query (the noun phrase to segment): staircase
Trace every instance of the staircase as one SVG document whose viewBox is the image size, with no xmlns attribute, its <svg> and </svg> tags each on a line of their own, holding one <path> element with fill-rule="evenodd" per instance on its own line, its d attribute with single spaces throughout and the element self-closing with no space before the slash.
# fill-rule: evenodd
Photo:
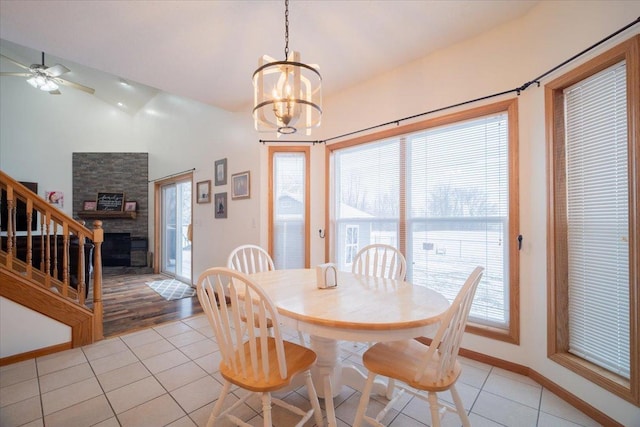
<svg viewBox="0 0 640 427">
<path fill-rule="evenodd" d="M 39 356 L 64 349 L 86 345 L 103 339 L 102 269 L 101 246 L 103 239 L 102 221 L 93 221 L 93 229 L 86 228 L 84 223 L 73 219 L 0 170 L 0 189 L 2 193 L 0 204 L 1 219 L 0 246 L 0 296 L 69 326 L 72 330 L 70 343 L 22 355 L 14 355 L 0 359 L 0 366 L 31 357 L 35 353 Z M 26 230 L 17 230 L 18 223 L 26 226 Z"/>
</svg>

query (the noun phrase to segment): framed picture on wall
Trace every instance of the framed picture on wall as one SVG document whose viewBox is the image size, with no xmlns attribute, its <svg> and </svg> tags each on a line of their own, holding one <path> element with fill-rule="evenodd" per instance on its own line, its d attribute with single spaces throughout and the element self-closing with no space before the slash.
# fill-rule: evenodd
<svg viewBox="0 0 640 427">
<path fill-rule="evenodd" d="M 124 211 L 127 212 L 135 212 L 137 209 L 137 202 L 135 201 L 126 201 L 125 204 Z"/>
<path fill-rule="evenodd" d="M 233 174 L 231 178 L 232 184 L 232 200 L 245 199 L 250 197 L 250 172 L 248 171 L 237 173 L 238 174 Z"/>
<path fill-rule="evenodd" d="M 96 211 L 97 207 L 97 202 L 94 200 L 90 200 L 88 201 L 84 201 L 83 204 L 83 211 Z"/>
<path fill-rule="evenodd" d="M 227 218 L 227 193 L 225 192 L 223 193 L 217 193 L 214 195 L 215 211 L 215 218 Z"/>
<path fill-rule="evenodd" d="M 215 177 L 215 186 L 223 185 L 227 185 L 227 159 L 226 158 L 215 161 L 214 169 Z"/>
<path fill-rule="evenodd" d="M 197 183 L 196 187 L 197 195 L 197 203 L 201 204 L 202 203 L 211 203 L 211 197 L 210 193 L 211 189 L 211 180 L 202 181 Z"/>
</svg>

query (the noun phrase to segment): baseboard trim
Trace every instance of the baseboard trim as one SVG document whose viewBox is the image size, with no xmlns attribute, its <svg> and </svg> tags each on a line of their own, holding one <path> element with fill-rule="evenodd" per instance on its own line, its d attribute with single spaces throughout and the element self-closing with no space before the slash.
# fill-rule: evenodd
<svg viewBox="0 0 640 427">
<path fill-rule="evenodd" d="M 605 426 L 618 427 L 625 427 L 623 425 L 576 396 L 531 368 L 481 353 L 466 349 L 461 348 L 459 352 L 460 356 L 506 370 L 527 376 L 541 385 L 545 388 L 588 416 L 600 424 Z"/>
<path fill-rule="evenodd" d="M 33 359 L 73 348 L 71 342 L 67 342 L 27 352 L 5 357 L 0 359 L 0 366 L 4 366 L 19 362 L 26 360 Z"/>
</svg>

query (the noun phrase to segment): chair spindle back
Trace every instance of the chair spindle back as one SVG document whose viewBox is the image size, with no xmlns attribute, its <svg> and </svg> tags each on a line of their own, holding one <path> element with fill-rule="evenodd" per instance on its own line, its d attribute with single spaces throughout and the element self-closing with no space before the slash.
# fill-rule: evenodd
<svg viewBox="0 0 640 427">
<path fill-rule="evenodd" d="M 286 378 L 287 372 L 284 349 L 281 332 L 277 321 L 269 322 L 272 329 L 272 337 L 269 336 L 268 319 L 277 319 L 277 312 L 272 302 L 262 289 L 243 273 L 222 267 L 209 268 L 200 276 L 197 286 L 197 296 L 214 332 L 225 364 L 233 369 L 234 373 L 246 377 L 253 376 L 255 381 L 269 376 L 270 369 L 278 369 L 281 378 Z M 215 294 L 226 294 L 230 300 L 229 304 L 218 305 Z M 246 327 L 246 323 L 242 320 L 242 313 L 255 320 L 254 327 Z M 277 360 L 270 360 L 268 348 L 275 345 Z"/>
<path fill-rule="evenodd" d="M 442 378 L 455 369 L 454 368 L 467 320 L 477 287 L 482 277 L 485 268 L 478 266 L 471 273 L 446 313 L 429 347 L 428 353 L 423 364 L 416 372 L 415 380 L 418 381 L 424 375 L 434 374 L 428 371 L 435 369 L 435 374 L 437 378 Z M 437 357 L 435 357 L 435 352 L 437 352 Z"/>
<path fill-rule="evenodd" d="M 406 261 L 402 253 L 392 246 L 384 244 L 371 244 L 362 248 L 355 256 L 352 268 L 353 273 L 400 280 L 404 280 L 406 275 Z"/>
</svg>

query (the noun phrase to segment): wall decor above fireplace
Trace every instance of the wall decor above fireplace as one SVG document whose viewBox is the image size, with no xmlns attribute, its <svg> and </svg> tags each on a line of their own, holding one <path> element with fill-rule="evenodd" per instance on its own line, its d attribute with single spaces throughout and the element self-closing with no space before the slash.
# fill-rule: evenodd
<svg viewBox="0 0 640 427">
<path fill-rule="evenodd" d="M 106 211 L 119 212 L 123 211 L 124 203 L 124 192 L 98 192 L 97 199 L 97 204 L 96 211 Z"/>
</svg>

